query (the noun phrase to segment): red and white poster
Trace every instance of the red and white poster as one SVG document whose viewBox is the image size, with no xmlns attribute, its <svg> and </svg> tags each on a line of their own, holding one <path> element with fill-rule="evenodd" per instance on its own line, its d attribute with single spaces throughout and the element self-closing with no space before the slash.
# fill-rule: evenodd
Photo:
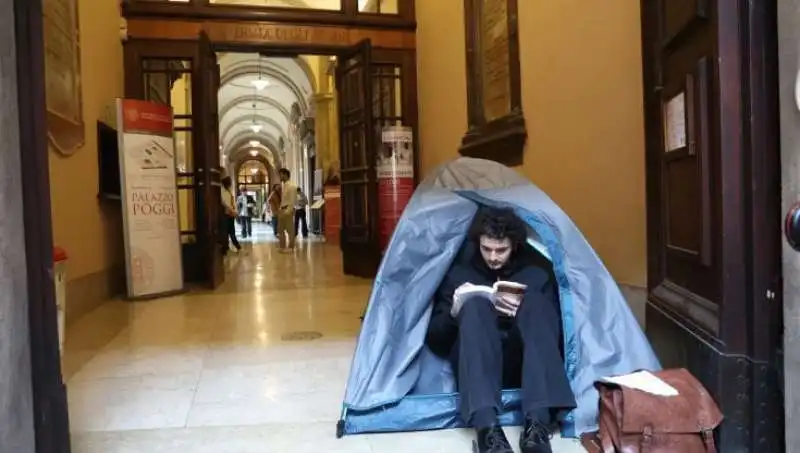
<svg viewBox="0 0 800 453">
<path fill-rule="evenodd" d="M 183 279 L 178 210 L 172 111 L 168 106 L 148 101 L 117 99 L 117 120 L 119 139 L 120 165 L 128 298 L 148 298 L 180 291 L 183 287 Z"/>
<path fill-rule="evenodd" d="M 387 246 L 399 220 L 414 191 L 413 148 L 413 135 L 411 127 L 391 126 L 383 129 L 382 134 L 382 144 L 377 159 L 377 167 L 380 231 L 380 242 L 382 249 Z"/>
</svg>

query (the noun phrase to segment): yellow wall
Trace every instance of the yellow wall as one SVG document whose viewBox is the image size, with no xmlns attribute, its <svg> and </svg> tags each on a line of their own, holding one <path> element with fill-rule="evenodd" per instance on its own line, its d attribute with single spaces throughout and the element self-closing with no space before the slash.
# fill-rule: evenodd
<svg viewBox="0 0 800 453">
<path fill-rule="evenodd" d="M 547 192 L 577 224 L 619 282 L 643 286 L 646 281 L 645 198 L 644 189 L 644 135 L 643 128 L 639 0 L 615 0 L 608 2 L 577 0 L 539 1 L 519 0 L 519 19 L 523 105 L 529 136 L 524 165 L 518 169 Z M 418 25 L 418 71 L 422 170 L 427 171 L 455 156 L 466 125 L 465 49 L 462 0 L 436 0 L 416 2 Z"/>
<path fill-rule="evenodd" d="M 96 122 L 107 105 L 115 98 L 123 95 L 123 72 L 122 49 L 119 37 L 119 21 L 118 2 L 89 0 L 79 0 L 84 120 L 86 129 L 86 145 L 68 159 L 50 151 L 50 176 L 54 239 L 56 244 L 65 248 L 69 254 L 68 280 L 72 280 L 87 275 L 103 271 L 122 260 L 119 208 L 102 207 L 97 199 L 98 187 Z"/>
</svg>

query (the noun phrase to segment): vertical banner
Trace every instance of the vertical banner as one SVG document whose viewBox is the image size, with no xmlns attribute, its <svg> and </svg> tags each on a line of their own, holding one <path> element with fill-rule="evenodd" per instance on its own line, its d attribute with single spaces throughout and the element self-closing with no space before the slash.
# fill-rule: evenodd
<svg viewBox="0 0 800 453">
<path fill-rule="evenodd" d="M 379 202 L 380 242 L 381 248 L 385 249 L 389 242 L 399 220 L 414 191 L 413 148 L 413 135 L 411 127 L 395 126 L 383 128 L 382 135 L 382 144 L 377 157 L 378 198 Z"/>
<path fill-rule="evenodd" d="M 178 211 L 172 112 L 169 106 L 146 101 L 117 99 L 117 111 L 125 250 L 126 256 L 127 294 L 129 298 L 148 298 L 177 292 L 183 290 L 183 276 Z"/>
</svg>

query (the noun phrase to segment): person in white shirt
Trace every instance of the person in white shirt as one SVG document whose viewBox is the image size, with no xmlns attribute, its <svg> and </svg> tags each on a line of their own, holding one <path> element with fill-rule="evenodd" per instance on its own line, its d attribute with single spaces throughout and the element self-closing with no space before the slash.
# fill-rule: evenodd
<svg viewBox="0 0 800 453">
<path fill-rule="evenodd" d="M 298 186 L 297 191 L 297 198 L 294 217 L 294 232 L 296 237 L 301 231 L 303 238 L 308 238 L 307 208 L 308 204 L 308 199 Z M 302 230 L 299 229 L 302 224 Z"/>
<path fill-rule="evenodd" d="M 236 207 L 236 202 L 232 190 L 232 180 L 228 175 L 221 180 L 222 187 L 221 190 L 221 199 L 224 211 L 226 228 L 228 237 L 233 244 L 237 251 L 241 250 L 241 246 L 236 237 L 236 220 L 238 213 Z M 228 251 L 228 241 L 225 239 L 225 245 L 223 249 L 223 255 Z"/>
<path fill-rule="evenodd" d="M 296 236 L 294 226 L 295 207 L 297 203 L 297 188 L 290 180 L 291 174 L 288 169 L 284 168 L 279 170 L 279 174 L 281 181 L 281 201 L 278 216 L 278 229 L 279 247 L 282 252 L 290 252 L 294 249 Z"/>
<path fill-rule="evenodd" d="M 238 196 L 236 200 L 239 219 L 241 225 L 242 237 L 247 238 L 252 235 L 252 222 L 249 196 L 245 193 L 244 188 L 240 188 Z"/>
</svg>

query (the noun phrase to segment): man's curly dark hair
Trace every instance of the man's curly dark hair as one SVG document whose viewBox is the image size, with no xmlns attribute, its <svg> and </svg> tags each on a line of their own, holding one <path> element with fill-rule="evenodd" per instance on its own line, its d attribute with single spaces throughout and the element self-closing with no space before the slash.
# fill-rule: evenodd
<svg viewBox="0 0 800 453">
<path fill-rule="evenodd" d="M 478 241 L 482 235 L 494 239 L 510 239 L 512 246 L 515 250 L 525 243 L 527 239 L 527 229 L 524 222 L 510 209 L 506 208 L 483 207 L 478 213 L 471 229 L 470 236 L 473 240 Z"/>
</svg>

